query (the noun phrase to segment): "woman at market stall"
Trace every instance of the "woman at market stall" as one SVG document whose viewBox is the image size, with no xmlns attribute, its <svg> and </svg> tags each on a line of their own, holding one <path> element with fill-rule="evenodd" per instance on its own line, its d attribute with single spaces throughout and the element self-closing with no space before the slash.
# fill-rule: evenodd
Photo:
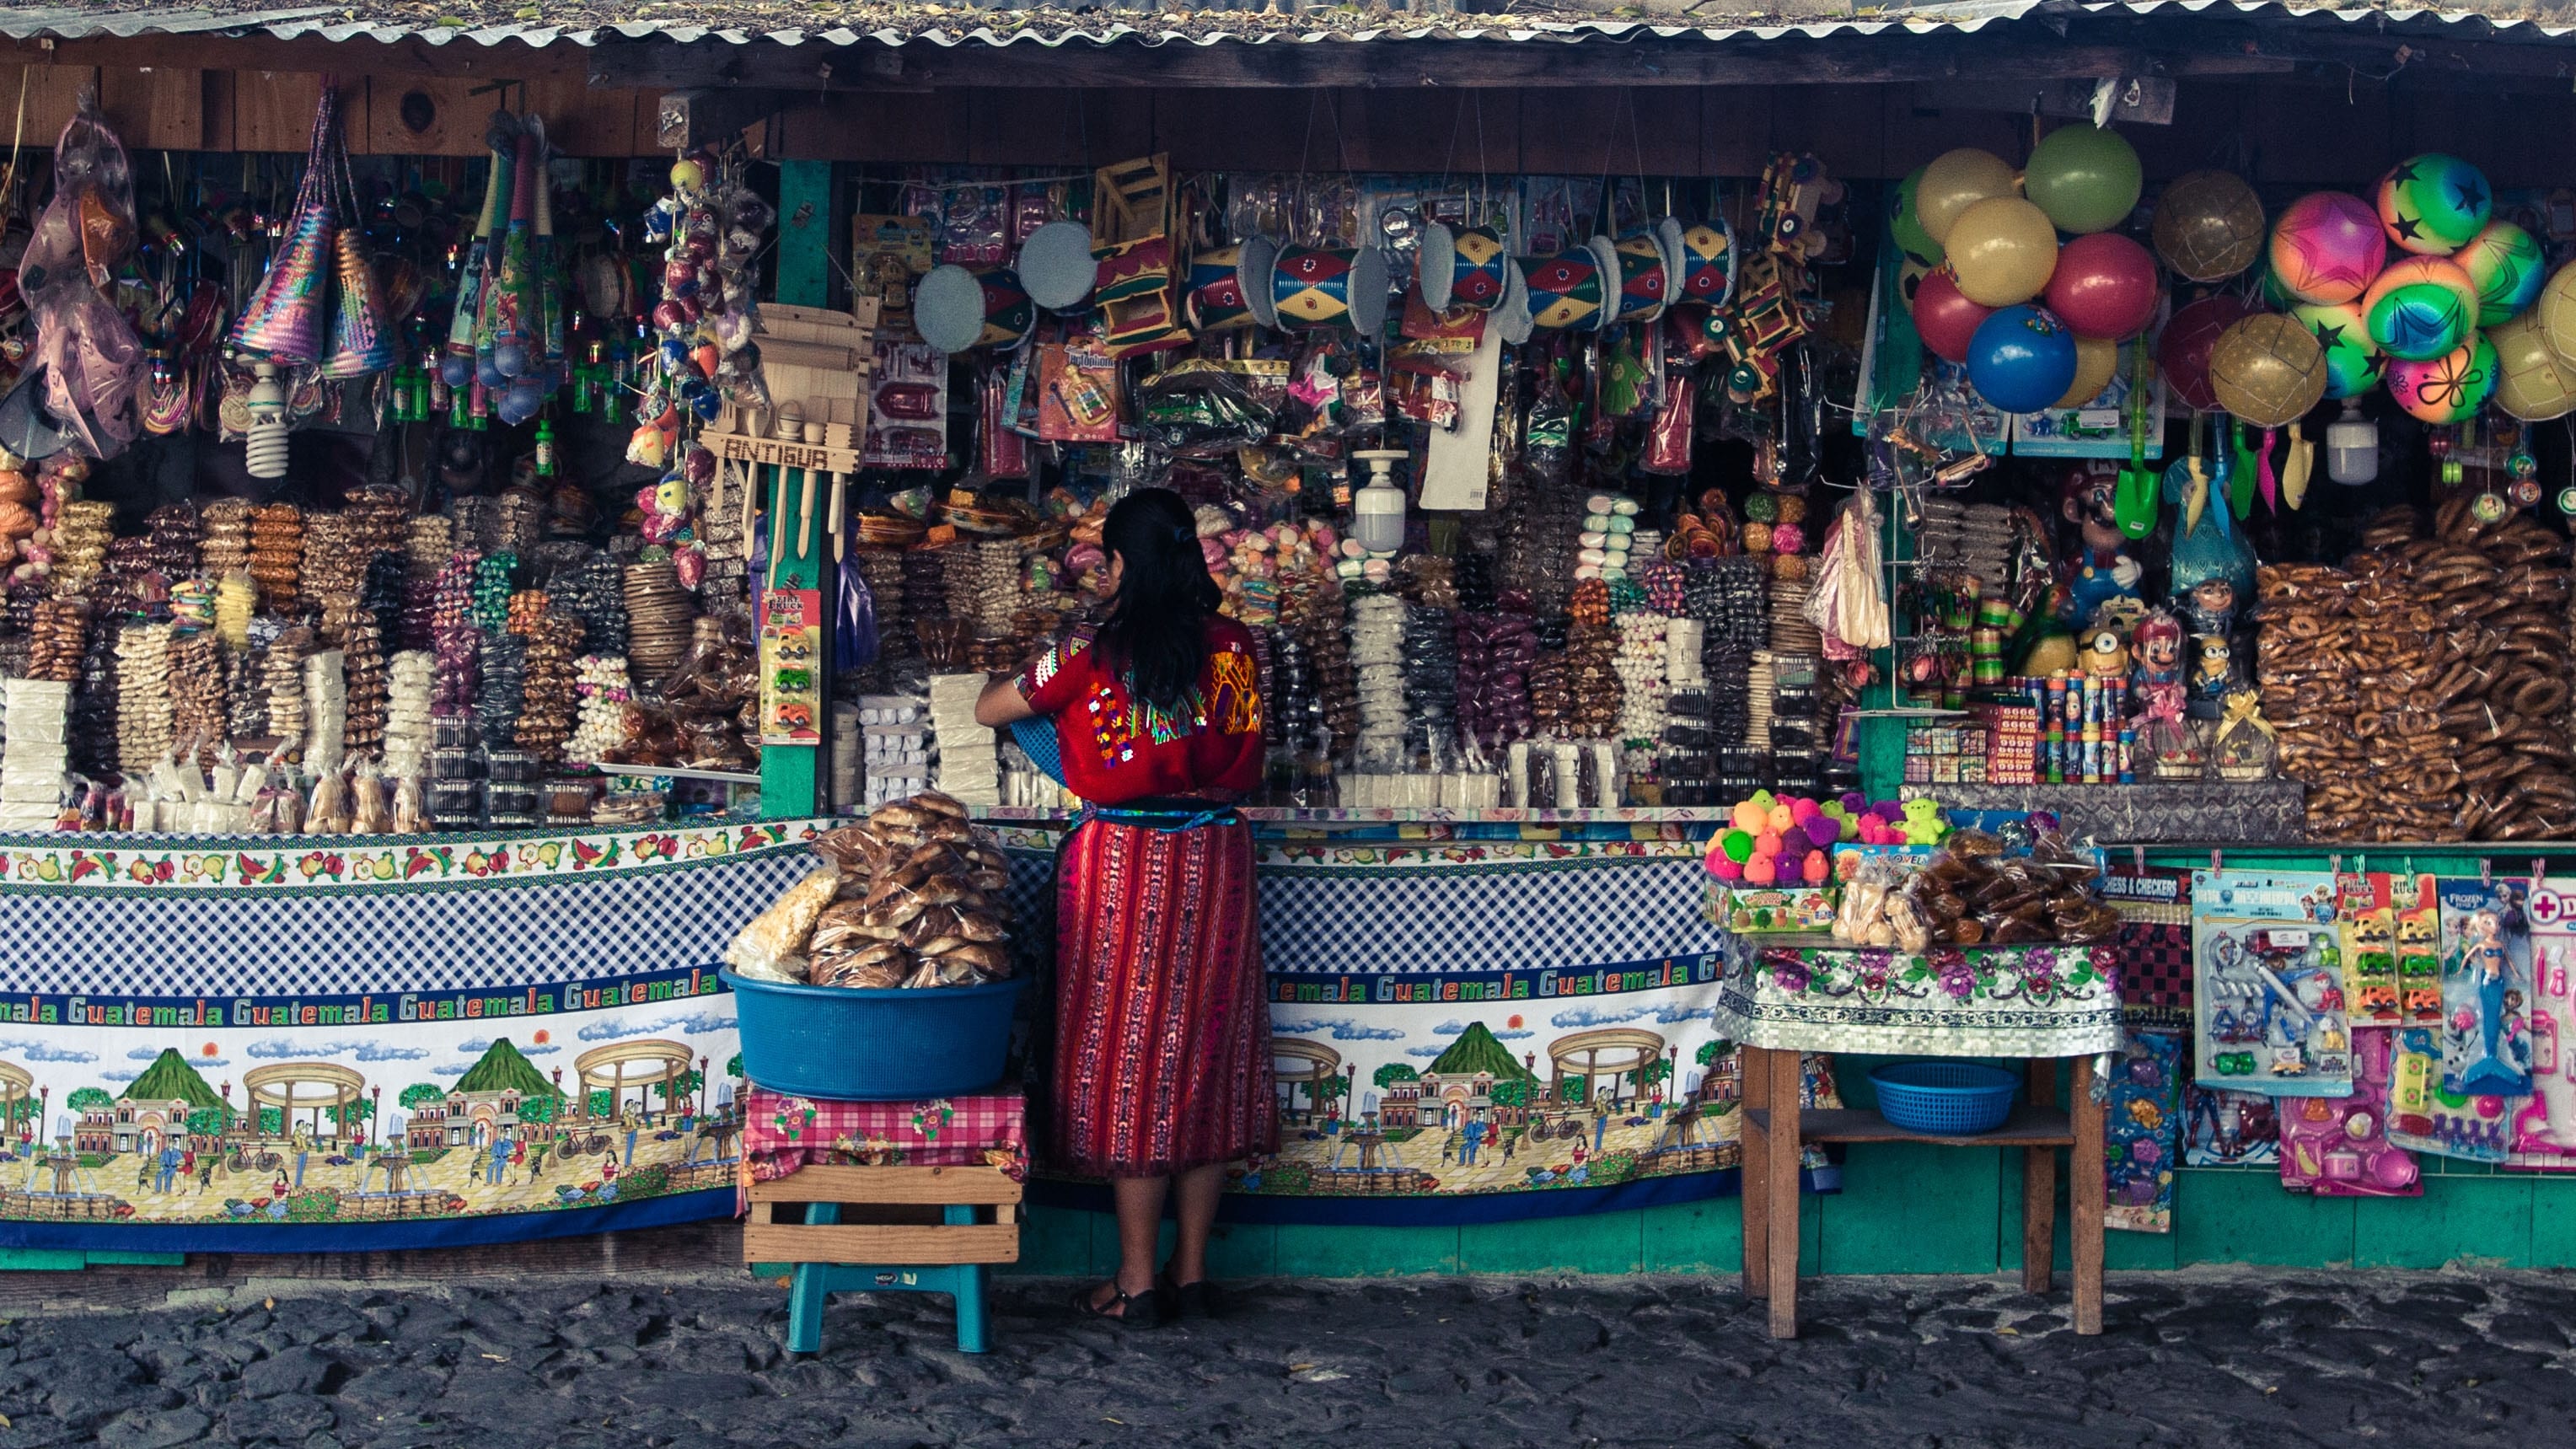
<svg viewBox="0 0 2576 1449">
<path fill-rule="evenodd" d="M 1259 783 L 1263 751 L 1259 670 L 1248 631 L 1217 613 L 1221 594 L 1208 571 L 1189 506 L 1169 489 L 1141 489 L 1118 502 L 1103 524 L 1112 598 L 1102 624 L 1075 629 L 1013 677 L 994 680 L 978 699 L 977 720 L 992 727 L 1051 717 L 1066 785 L 1088 805 L 1059 857 L 1056 1064 L 1045 1141 L 1059 1167 L 1113 1180 L 1122 1256 L 1115 1278 L 1076 1295 L 1082 1313 L 1147 1325 L 1173 1313 L 1213 1316 L 1218 1302 L 1204 1259 L 1227 1163 L 1278 1147 L 1267 1014 L 1255 929 L 1251 833 L 1230 806 Z M 1173 1258 L 1159 1276 L 1153 1259 L 1166 1194 L 1177 1186 L 1178 1232 Z"/>
</svg>

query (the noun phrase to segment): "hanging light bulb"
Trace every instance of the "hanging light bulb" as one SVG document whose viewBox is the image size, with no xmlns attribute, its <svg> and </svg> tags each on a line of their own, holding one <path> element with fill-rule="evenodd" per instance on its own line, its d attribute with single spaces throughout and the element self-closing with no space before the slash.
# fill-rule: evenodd
<svg viewBox="0 0 2576 1449">
<path fill-rule="evenodd" d="M 1371 477 L 1352 499 L 1353 536 L 1370 554 L 1393 554 L 1402 547 L 1405 533 L 1406 501 L 1404 491 L 1393 483 L 1390 475 L 1393 464 L 1408 457 L 1407 452 L 1390 448 L 1358 451 L 1351 456 L 1369 465 Z"/>
<path fill-rule="evenodd" d="M 248 472 L 252 477 L 267 480 L 283 478 L 288 470 L 290 429 L 285 414 L 285 394 L 275 364 L 264 362 L 255 364 L 256 380 L 246 399 L 251 418 L 246 434 Z"/>
<path fill-rule="evenodd" d="M 2328 426 L 2326 439 L 2329 475 L 2337 484 L 2358 485 L 2374 482 L 2378 474 L 2378 431 L 2376 424 L 2362 415 L 2358 398 L 2346 398 L 2340 418 Z"/>
</svg>

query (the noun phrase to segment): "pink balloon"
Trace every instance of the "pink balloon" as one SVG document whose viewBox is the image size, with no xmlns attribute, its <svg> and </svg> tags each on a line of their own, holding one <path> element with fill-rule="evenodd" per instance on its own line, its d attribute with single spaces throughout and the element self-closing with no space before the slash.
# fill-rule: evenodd
<svg viewBox="0 0 2576 1449">
<path fill-rule="evenodd" d="M 2303 302 L 2325 304 L 2350 301 L 2362 296 L 2387 262 L 2388 240 L 2375 207 L 2360 197 L 2327 190 L 2302 196 L 2281 213 L 2269 242 L 2269 265 L 2283 287 Z"/>
<path fill-rule="evenodd" d="M 2156 261 L 2145 246 L 2116 232 L 2099 232 L 2073 238 L 2061 246 L 2058 263 L 2045 294 L 2047 306 L 2079 336 L 2107 339 L 2125 338 L 2143 329 L 2154 316 L 2159 297 Z"/>
<path fill-rule="evenodd" d="M 2260 310 L 2236 297 L 2220 295 L 2205 298 L 2180 309 L 2168 321 L 2159 340 L 2157 361 L 2175 395 L 2196 411 L 2214 411 L 2218 405 L 2208 374 L 2211 354 L 2219 337 L 2229 325 Z"/>
<path fill-rule="evenodd" d="M 1946 265 L 1925 275 L 1917 290 L 1913 314 L 1916 329 L 1927 347 L 1940 357 L 1954 364 L 1963 363 L 1976 330 L 1994 310 L 1972 301 L 1959 291 L 1953 273 Z"/>
</svg>

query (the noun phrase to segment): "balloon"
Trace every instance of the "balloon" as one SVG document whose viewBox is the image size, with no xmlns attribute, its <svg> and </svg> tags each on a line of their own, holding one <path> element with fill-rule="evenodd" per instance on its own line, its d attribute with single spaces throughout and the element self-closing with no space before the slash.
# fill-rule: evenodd
<svg viewBox="0 0 2576 1449">
<path fill-rule="evenodd" d="M 2298 420 L 2322 398 L 2329 379 L 2322 347 L 2299 320 L 2279 313 L 2262 313 L 2233 322 L 2221 336 L 2210 354 L 2209 381 L 2221 407 L 2247 422 L 2266 428 L 2282 427 Z"/>
<path fill-rule="evenodd" d="M 2044 410 L 2067 392 L 2077 373 L 2075 339 L 2056 318 L 2039 308 L 2017 305 L 2000 309 L 1978 326 L 1970 345 L 1967 366 L 1969 380 L 1980 395 L 2003 412 L 2019 414 Z"/>
<path fill-rule="evenodd" d="M 2099 396 L 2109 384 L 2118 367 L 2120 343 L 2112 338 L 2086 336 L 2077 332 L 2075 339 L 2077 364 L 2074 380 L 2051 408 L 2060 409 L 2079 407 Z"/>
<path fill-rule="evenodd" d="M 1914 188 L 1914 203 L 1921 229 L 1937 247 L 1947 248 L 1951 229 L 1961 214 L 1976 202 L 1993 197 L 2011 196 L 2015 190 L 2012 168 L 1998 156 L 1978 148 L 1961 148 L 1945 153 L 1925 166 Z"/>
<path fill-rule="evenodd" d="M 2269 246 L 2270 265 L 2296 302 L 2339 303 L 2360 297 L 2385 264 L 2388 244 L 2373 206 L 2359 197 L 2342 192 L 2324 191 L 2304 195 L 2285 209 L 2275 224 Z"/>
<path fill-rule="evenodd" d="M 2153 256 L 2139 243 L 2119 233 L 2101 232 L 2076 237 L 2062 246 L 2045 294 L 2048 307 L 2080 337 L 2116 339 L 2136 333 L 2152 320 L 2158 303 L 2157 272 Z"/>
<path fill-rule="evenodd" d="M 1918 190 L 1926 168 L 1917 166 L 1891 193 L 1890 228 L 1894 240 L 1906 257 L 1925 263 L 1927 267 L 1936 266 L 1944 259 L 1943 249 L 1924 228 L 1917 207 Z"/>
<path fill-rule="evenodd" d="M 2037 144 L 2025 169 L 2023 192 L 2059 229 L 2076 234 L 2098 233 L 2122 223 L 2136 207 L 2142 190 L 2142 169 L 2135 149 L 2117 132 L 2087 124 L 2073 124 L 2054 130 Z"/>
<path fill-rule="evenodd" d="M 2576 260 L 2561 266 L 2550 276 L 2533 311 L 2533 317 L 2543 337 L 2562 365 L 2576 366 Z"/>
<path fill-rule="evenodd" d="M 2245 181 L 2226 171 L 2203 170 L 2185 173 L 2166 185 L 2156 204 L 2152 229 L 2155 248 L 2166 264 L 2188 280 L 2209 283 L 2239 274 L 2254 261 L 2264 242 L 2264 221 L 2260 200 Z"/>
<path fill-rule="evenodd" d="M 2218 407 L 2208 376 L 2211 350 L 2228 326 L 2257 310 L 2238 298 L 2223 295 L 2206 298 L 2178 310 L 2166 323 L 2159 340 L 2157 362 L 2174 394 L 2195 410 L 2208 411 Z"/>
<path fill-rule="evenodd" d="M 2019 197 L 1997 196 L 1975 202 L 1956 218 L 1944 244 L 1959 290 L 1971 300 L 1989 307 L 2003 307 L 2031 300 L 2045 289 L 2056 265 L 2058 249 L 2054 227 L 2039 207 Z"/>
<path fill-rule="evenodd" d="M 2423 153 L 2398 164 L 2378 183 L 2377 210 L 2385 235 L 2399 247 L 2411 253 L 2439 256 L 2454 253 L 2486 226 L 2491 217 L 2492 194 L 2482 173 L 2467 161 L 2441 153 Z"/>
<path fill-rule="evenodd" d="M 2495 399 L 2500 409 L 2521 421 L 2534 422 L 2552 420 L 2576 410 L 2576 371 L 2561 364 L 2531 318 L 2516 318 L 2495 326 L 2484 334 L 2497 353 Z"/>
<path fill-rule="evenodd" d="M 2290 308 L 2290 315 L 2306 327 L 2317 340 L 2324 355 L 2328 373 L 2326 397 L 2340 399 L 2358 396 L 2380 381 L 2385 357 L 2368 332 L 2366 317 L 2358 301 L 2326 304 L 2301 304 Z"/>
<path fill-rule="evenodd" d="M 2466 420 L 2482 407 L 2496 388 L 2499 360 L 2495 345 L 2483 335 L 2475 335 L 2451 352 L 2435 359 L 2391 361 L 2387 370 L 2387 390 L 2408 413 L 2430 424 L 2447 424 Z"/>
<path fill-rule="evenodd" d="M 1897 283 L 1902 303 L 1909 315 L 1913 314 L 1917 295 L 1921 285 L 1937 264 L 1929 263 L 1909 254 L 1901 257 L 1897 277 Z"/>
<path fill-rule="evenodd" d="M 2363 303 L 2372 340 L 2395 359 L 2423 361 L 2444 356 L 2461 346 L 2474 327 L 2479 308 L 2477 290 L 2460 266 L 2438 257 L 2409 256 L 2387 267 L 2365 295 Z"/>
<path fill-rule="evenodd" d="M 2482 327 L 2493 327 L 2522 313 L 2537 297 L 2546 278 L 2544 253 L 2538 242 L 2524 229 L 2508 220 L 2493 220 L 2453 256 L 2479 293 L 2478 323 Z"/>
<path fill-rule="evenodd" d="M 1971 341 L 1979 326 L 1991 315 L 1992 309 L 1972 301 L 1959 292 L 1953 272 L 1946 266 L 1929 272 L 1917 289 L 1914 304 L 1914 323 L 1925 345 L 1944 360 L 1957 364 L 1966 362 Z"/>
</svg>

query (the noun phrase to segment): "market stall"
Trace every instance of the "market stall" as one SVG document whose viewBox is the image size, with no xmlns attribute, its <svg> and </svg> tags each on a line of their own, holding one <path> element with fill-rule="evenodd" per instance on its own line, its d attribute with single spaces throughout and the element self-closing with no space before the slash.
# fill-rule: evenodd
<svg viewBox="0 0 2576 1449">
<path fill-rule="evenodd" d="M 2576 837 L 2565 418 L 2576 405 L 2576 224 L 2557 159 L 2454 92 L 2372 91 L 2368 156 L 2280 145 L 2355 69 L 2174 18 L 2087 14 L 1981 61 L 1964 35 L 1797 37 L 1870 57 L 1830 94 L 1733 70 L 1752 37 L 1627 34 L 1677 67 L 1583 105 L 1495 80 L 1499 36 L 1411 36 L 1475 95 L 1345 114 L 1324 87 L 1385 72 L 1392 46 L 1327 21 L 1290 87 L 1201 71 L 1089 40 L 1067 72 L 1134 88 L 1102 124 L 1061 77 L 1016 96 L 882 68 L 781 72 L 771 38 L 732 40 L 736 96 L 680 90 L 706 49 L 629 34 L 580 64 L 512 39 L 541 81 L 484 83 L 424 44 L 424 71 L 136 106 L 110 38 L 72 36 L 11 184 L 0 484 L 0 916 L 35 944 L 0 973 L 10 1230 L 28 1244 L 461 1241 L 593 1230 L 719 1210 L 742 1155 L 734 1002 L 712 972 L 743 926 L 801 887 L 816 907 L 763 961 L 800 988 L 929 992 L 1045 977 L 1053 846 L 1071 803 L 1018 744 L 973 722 L 982 684 L 1103 608 L 1107 509 L 1136 487 L 1172 488 L 1253 654 L 1260 904 L 1283 1151 L 1232 1173 L 1229 1219 L 1248 1228 L 1481 1228 L 1537 1216 L 1632 1221 L 1734 1190 L 1753 1111 L 1872 1112 L 1878 1056 L 2108 1057 L 2110 1225 L 2189 1232 L 2188 1168 L 2272 1174 L 2304 1203 L 2423 1192 L 2445 1162 L 2549 1172 L 2576 1162 L 2557 1038 L 2570 1012 L 2548 862 Z M 871 920 L 867 897 L 920 849 L 961 879 L 930 914 Z M 2533 39 L 2473 51 L 2525 105 L 2565 108 L 2534 85 Z M 2102 88 L 2013 89 L 2074 32 Z M 1809 1187 L 1906 1158 L 1873 1137 L 1837 1161 L 1792 1142 Z M 1102 715 L 1064 744 L 1103 752 L 1188 722 Z M 1032 1163 L 1029 1201 L 1065 1213 L 1098 1200 Z M 1594 74 L 1608 33 L 1567 23 L 1565 76 Z M 1242 102 L 1250 141 L 1209 140 L 1208 97 Z M 819 887 L 808 844 L 875 830 Z M 87 941 L 142 943 L 106 984 Z"/>
</svg>

